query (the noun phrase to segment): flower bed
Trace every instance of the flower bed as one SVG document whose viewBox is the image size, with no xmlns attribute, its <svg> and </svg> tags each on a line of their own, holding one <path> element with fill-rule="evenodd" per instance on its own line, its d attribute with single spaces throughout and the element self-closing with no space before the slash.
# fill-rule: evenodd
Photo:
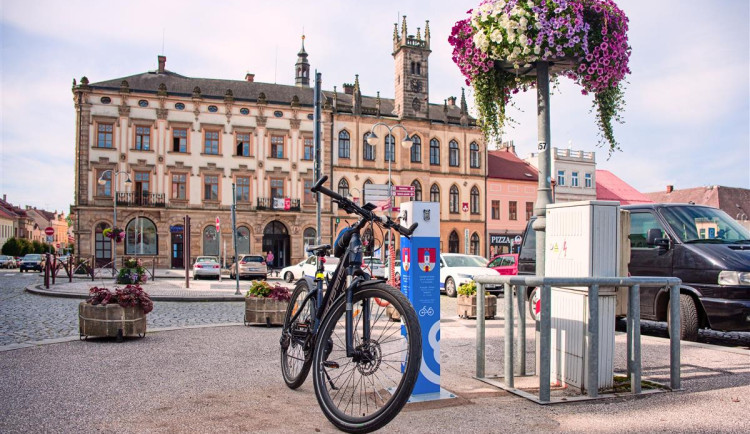
<svg viewBox="0 0 750 434">
<path fill-rule="evenodd" d="M 475 100 L 479 111 L 481 127 L 486 137 L 499 137 L 507 120 L 506 107 L 514 93 L 527 90 L 535 85 L 535 62 L 544 61 L 557 66 L 550 71 L 550 78 L 562 75 L 570 78 L 582 87 L 582 94 L 593 93 L 597 119 L 603 142 L 608 144 L 611 152 L 619 148 L 613 132 L 612 120 L 620 121 L 619 114 L 624 107 L 623 79 L 630 71 L 628 66 L 630 51 L 627 34 L 628 19 L 612 0 L 484 0 L 476 9 L 469 11 L 470 17 L 457 22 L 448 40 L 454 48 L 452 58 L 475 91 Z"/>
</svg>

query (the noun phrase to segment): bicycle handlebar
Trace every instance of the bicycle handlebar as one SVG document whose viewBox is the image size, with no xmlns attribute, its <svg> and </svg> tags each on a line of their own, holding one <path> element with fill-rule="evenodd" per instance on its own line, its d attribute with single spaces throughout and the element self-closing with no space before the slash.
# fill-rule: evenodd
<svg viewBox="0 0 750 434">
<path fill-rule="evenodd" d="M 397 223 L 386 216 L 380 217 L 373 212 L 361 207 L 352 201 L 329 189 L 323 186 L 328 177 L 326 174 L 319 179 L 311 189 L 311 193 L 321 193 L 332 198 L 336 202 L 340 205 L 342 209 L 348 213 L 355 213 L 367 220 L 378 220 L 388 228 L 393 228 L 406 237 L 410 237 L 418 225 L 417 221 L 408 228 L 406 228 Z"/>
</svg>

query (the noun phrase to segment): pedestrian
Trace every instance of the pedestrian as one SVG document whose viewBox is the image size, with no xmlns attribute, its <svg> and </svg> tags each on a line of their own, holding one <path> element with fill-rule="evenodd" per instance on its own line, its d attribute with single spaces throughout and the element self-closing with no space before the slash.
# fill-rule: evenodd
<svg viewBox="0 0 750 434">
<path fill-rule="evenodd" d="M 269 250 L 266 256 L 266 262 L 268 267 L 272 267 L 273 266 L 274 256 L 272 252 L 272 251 Z"/>
</svg>

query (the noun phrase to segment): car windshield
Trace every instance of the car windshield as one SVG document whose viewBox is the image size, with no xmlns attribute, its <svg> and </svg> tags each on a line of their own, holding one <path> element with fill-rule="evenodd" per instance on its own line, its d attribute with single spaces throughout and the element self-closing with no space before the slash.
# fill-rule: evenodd
<svg viewBox="0 0 750 434">
<path fill-rule="evenodd" d="M 27 254 L 24 258 L 24 260 L 31 260 L 36 261 L 41 260 L 41 255 L 37 254 Z"/>
<path fill-rule="evenodd" d="M 470 255 L 446 255 L 442 257 L 448 267 L 486 267 L 487 261 L 483 257 Z"/>
<path fill-rule="evenodd" d="M 213 262 L 218 263 L 218 261 L 216 257 L 204 256 L 202 257 L 198 257 L 196 261 L 197 262 Z"/>
<path fill-rule="evenodd" d="M 265 262 L 262 256 L 244 256 L 246 257 L 242 258 L 242 262 L 246 262 L 244 263 L 250 262 L 254 262 L 261 263 Z"/>
<path fill-rule="evenodd" d="M 715 208 L 696 206 L 675 206 L 662 208 L 661 213 L 682 242 L 689 243 L 734 243 L 750 240 L 750 232 L 735 221 L 723 211 Z"/>
<path fill-rule="evenodd" d="M 4 255 L 0 255 L 0 260 L 8 260 L 9 258 L 9 257 Z"/>
</svg>

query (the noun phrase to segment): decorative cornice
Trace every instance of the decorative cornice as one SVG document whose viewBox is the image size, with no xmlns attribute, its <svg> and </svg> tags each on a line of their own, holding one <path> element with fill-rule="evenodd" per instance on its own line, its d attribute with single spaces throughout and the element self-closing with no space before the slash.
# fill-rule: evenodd
<svg viewBox="0 0 750 434">
<path fill-rule="evenodd" d="M 262 115 L 258 115 L 256 118 L 256 122 L 257 126 L 261 127 L 265 127 L 267 123 L 267 117 Z"/>
</svg>

